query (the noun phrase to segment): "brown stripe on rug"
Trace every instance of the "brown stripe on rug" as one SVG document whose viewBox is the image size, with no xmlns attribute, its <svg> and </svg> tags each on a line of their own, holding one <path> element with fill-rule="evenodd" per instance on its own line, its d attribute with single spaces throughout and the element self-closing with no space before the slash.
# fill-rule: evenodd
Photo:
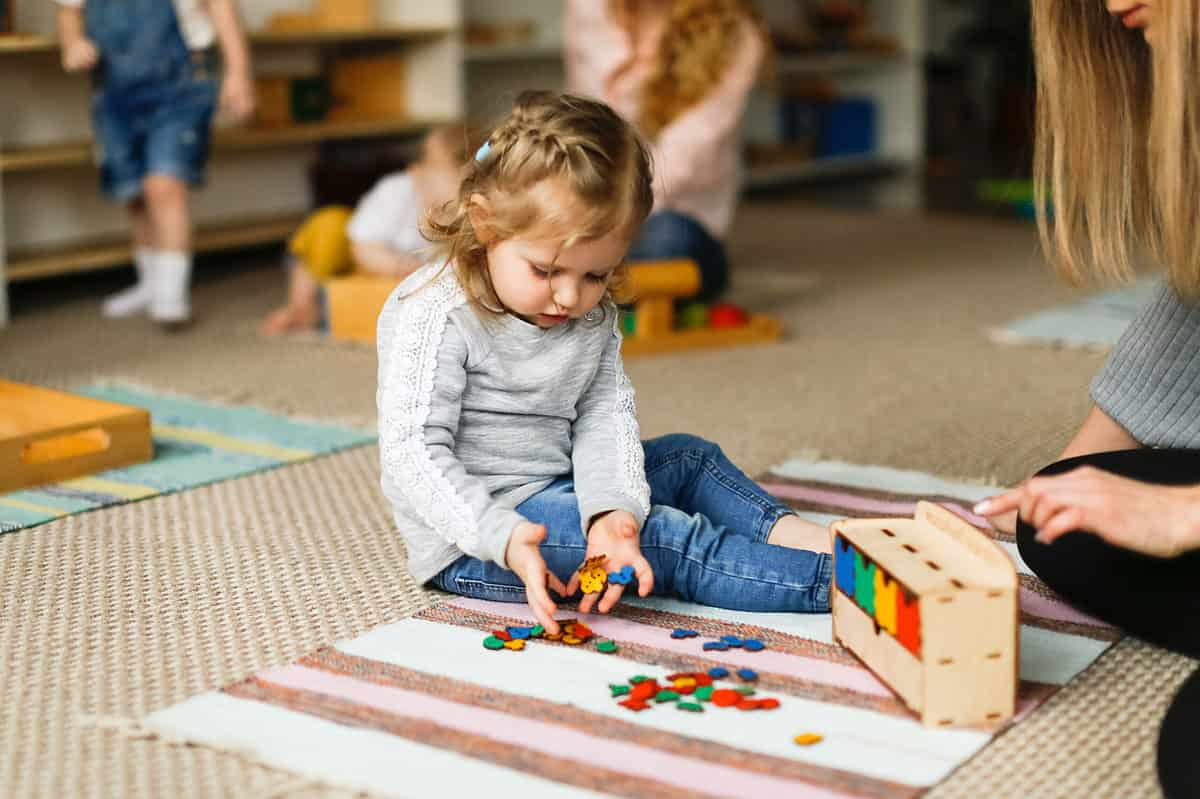
<svg viewBox="0 0 1200 799">
<path fill-rule="evenodd" d="M 610 717 L 565 704 L 519 695 L 353 655 L 328 647 L 298 661 L 301 665 L 385 686 L 423 692 L 441 699 L 562 725 L 587 734 L 620 740 L 672 754 L 760 774 L 804 782 L 871 799 L 888 799 L 918 796 L 923 789 L 898 783 L 868 778 L 861 775 L 758 753 Z M 729 708 L 718 711 L 737 714 L 745 712 Z"/>
<path fill-rule="evenodd" d="M 351 701 L 314 692 L 285 687 L 252 677 L 244 681 L 224 688 L 223 692 L 236 697 L 258 701 L 342 724 L 376 730 L 430 746 L 453 751 L 466 756 L 589 790 L 630 798 L 647 797 L 654 799 L 691 799 L 704 796 L 666 784 L 594 766 L 583 761 L 554 756 L 499 742 L 483 734 L 473 733 L 440 725 L 435 722 L 396 714 L 361 705 Z"/>
</svg>

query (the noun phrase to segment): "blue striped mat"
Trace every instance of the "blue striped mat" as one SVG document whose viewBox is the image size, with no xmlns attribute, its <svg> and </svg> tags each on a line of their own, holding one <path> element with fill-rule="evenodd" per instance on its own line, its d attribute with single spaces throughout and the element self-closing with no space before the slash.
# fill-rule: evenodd
<svg viewBox="0 0 1200 799">
<path fill-rule="evenodd" d="M 89 397 L 149 409 L 153 426 L 154 458 L 149 462 L 37 488 L 0 495 L 0 534 L 30 527 L 65 516 L 183 490 L 313 458 L 374 441 L 376 435 L 361 430 L 297 420 L 252 407 L 218 405 L 116 385 L 92 385 L 73 392 Z"/>
</svg>

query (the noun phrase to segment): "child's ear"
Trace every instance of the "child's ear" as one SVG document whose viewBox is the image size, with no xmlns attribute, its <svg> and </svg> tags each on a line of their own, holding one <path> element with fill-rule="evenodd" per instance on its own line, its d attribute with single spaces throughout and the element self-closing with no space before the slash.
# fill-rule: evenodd
<svg viewBox="0 0 1200 799">
<path fill-rule="evenodd" d="M 487 244 L 494 236 L 489 222 L 491 215 L 490 204 L 485 196 L 479 193 L 473 193 L 470 198 L 468 204 L 468 214 L 477 239 L 480 243 Z"/>
</svg>

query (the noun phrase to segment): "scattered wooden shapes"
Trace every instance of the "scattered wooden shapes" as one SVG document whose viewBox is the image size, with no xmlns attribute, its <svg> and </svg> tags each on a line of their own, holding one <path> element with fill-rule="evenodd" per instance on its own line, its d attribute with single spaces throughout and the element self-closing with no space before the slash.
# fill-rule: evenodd
<svg viewBox="0 0 1200 799">
<path fill-rule="evenodd" d="M 676 629 L 672 631 L 671 636 L 674 639 L 682 639 L 698 637 L 699 633 L 695 630 L 683 629 Z"/>
<path fill-rule="evenodd" d="M 753 669 L 743 668 L 737 671 L 737 676 L 741 679 L 748 682 L 752 682 L 758 680 L 758 674 Z"/>
<path fill-rule="evenodd" d="M 597 651 L 607 654 L 611 654 L 617 652 L 618 648 L 616 642 L 609 640 L 598 641 L 596 645 Z"/>
</svg>

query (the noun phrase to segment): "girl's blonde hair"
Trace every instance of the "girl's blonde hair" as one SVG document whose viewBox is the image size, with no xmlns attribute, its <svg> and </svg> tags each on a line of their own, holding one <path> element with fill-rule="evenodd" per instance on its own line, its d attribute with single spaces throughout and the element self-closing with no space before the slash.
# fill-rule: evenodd
<svg viewBox="0 0 1200 799">
<path fill-rule="evenodd" d="M 672 0 L 668 13 L 668 21 L 652 72 L 641 87 L 639 127 L 651 139 L 684 111 L 700 102 L 722 78 L 742 45 L 743 25 L 748 20 L 766 42 L 766 29 L 758 9 L 751 0 Z M 636 24 L 638 0 L 610 0 L 610 15 L 628 31 Z"/>
<path fill-rule="evenodd" d="M 493 130 L 479 156 L 467 164 L 457 199 L 441 214 L 428 218 L 424 235 L 438 246 L 476 309 L 498 315 L 505 312 L 491 282 L 487 264 L 487 241 L 523 236 L 562 237 L 565 246 L 602 237 L 616 230 L 627 234 L 631 240 L 649 214 L 653 203 L 651 163 L 647 149 L 635 130 L 604 103 L 569 94 L 529 90 L 520 95 L 508 116 Z M 566 192 L 553 194 L 564 201 L 546 208 L 545 193 L 532 190 L 545 180 L 560 180 Z M 624 274 L 623 264 L 610 279 L 606 299 L 619 287 Z M 486 232 L 481 236 L 474 220 L 486 208 Z"/>
<path fill-rule="evenodd" d="M 1128 30 L 1106 10 L 1104 0 L 1035 0 L 1033 7 L 1034 45 L 1038 79 L 1035 193 L 1041 239 L 1048 257 L 1066 280 L 1076 285 L 1091 277 L 1124 282 L 1133 276 L 1135 255 L 1143 249 L 1168 271 L 1171 284 L 1182 296 L 1200 297 L 1200 106 L 1197 102 L 1197 80 L 1200 76 L 1200 0 L 1164 0 L 1158 5 L 1152 49 L 1138 30 Z"/>
</svg>

